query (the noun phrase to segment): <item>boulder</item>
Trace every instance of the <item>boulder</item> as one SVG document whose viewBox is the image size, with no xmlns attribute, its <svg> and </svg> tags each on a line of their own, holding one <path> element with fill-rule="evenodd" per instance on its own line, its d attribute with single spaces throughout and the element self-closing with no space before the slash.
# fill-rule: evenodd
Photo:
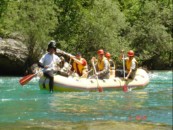
<svg viewBox="0 0 173 130">
<path fill-rule="evenodd" d="M 28 51 L 26 46 L 20 41 L 12 39 L 4 39 L 0 38 L 0 75 L 19 75 L 24 74 L 24 73 L 26 69 L 26 63 L 28 55 Z"/>
</svg>

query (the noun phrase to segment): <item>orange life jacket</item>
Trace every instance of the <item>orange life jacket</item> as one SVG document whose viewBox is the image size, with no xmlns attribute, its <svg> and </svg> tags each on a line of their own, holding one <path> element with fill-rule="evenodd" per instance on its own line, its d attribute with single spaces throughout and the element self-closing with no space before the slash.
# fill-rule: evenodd
<svg viewBox="0 0 173 130">
<path fill-rule="evenodd" d="M 74 60 L 72 67 L 73 65 L 73 68 L 78 75 L 81 76 L 82 76 L 82 72 L 84 68 L 85 70 L 87 65 L 83 66 L 85 65 L 77 64 Z M 85 60 L 84 58 L 81 58 L 80 61 Z"/>
</svg>

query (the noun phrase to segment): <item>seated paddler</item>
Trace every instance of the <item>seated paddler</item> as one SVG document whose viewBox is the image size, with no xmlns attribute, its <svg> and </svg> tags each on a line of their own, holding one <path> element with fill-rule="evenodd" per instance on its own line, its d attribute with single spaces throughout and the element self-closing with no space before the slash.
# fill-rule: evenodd
<svg viewBox="0 0 173 130">
<path fill-rule="evenodd" d="M 104 54 L 104 50 L 102 49 L 101 49 L 97 51 L 98 60 L 94 57 L 92 57 L 91 61 L 92 63 L 96 62 L 95 66 L 96 70 L 96 74 L 94 75 L 98 76 L 99 79 L 108 79 L 110 76 L 109 62 L 108 61 Z"/>
<path fill-rule="evenodd" d="M 138 63 L 134 56 L 135 56 L 135 54 L 133 50 L 129 50 L 127 53 L 127 57 L 122 56 L 124 55 L 124 51 L 122 49 L 121 53 L 122 52 L 120 56 L 120 60 L 121 59 L 125 61 L 125 80 L 130 79 L 128 78 L 133 79 L 134 78 L 137 68 Z"/>
<path fill-rule="evenodd" d="M 88 74 L 88 68 L 87 61 L 83 58 L 81 53 L 79 52 L 75 55 L 77 56 L 73 56 L 69 57 L 73 60 L 72 64 L 71 73 L 72 74 L 78 77 L 82 77 L 86 78 Z"/>
</svg>

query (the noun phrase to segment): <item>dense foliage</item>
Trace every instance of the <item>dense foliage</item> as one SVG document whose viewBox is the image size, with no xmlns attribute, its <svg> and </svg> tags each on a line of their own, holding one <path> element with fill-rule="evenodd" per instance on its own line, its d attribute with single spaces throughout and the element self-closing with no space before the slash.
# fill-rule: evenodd
<svg viewBox="0 0 173 130">
<path fill-rule="evenodd" d="M 58 43 L 58 47 L 63 50 L 74 54 L 77 52 L 82 52 L 84 57 L 88 60 L 93 56 L 96 55 L 96 51 L 101 48 L 111 53 L 114 60 L 119 64 L 118 57 L 121 49 L 127 51 L 132 48 L 136 53 L 140 65 L 144 65 L 151 69 L 167 69 L 172 67 L 172 54 L 173 28 L 172 23 L 173 19 L 172 12 L 172 1 L 168 0 L 94 0 L 1 0 L 0 5 L 0 37 L 9 37 L 22 40 L 24 44 L 28 47 L 29 53 L 27 64 L 31 64 L 38 60 L 42 52 L 46 51 L 48 40 L 55 39 Z"/>
</svg>

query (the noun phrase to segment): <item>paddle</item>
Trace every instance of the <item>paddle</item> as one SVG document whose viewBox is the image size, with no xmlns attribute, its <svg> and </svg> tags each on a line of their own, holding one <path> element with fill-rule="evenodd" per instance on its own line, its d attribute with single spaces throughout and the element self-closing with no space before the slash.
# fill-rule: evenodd
<svg viewBox="0 0 173 130">
<path fill-rule="evenodd" d="M 33 69 L 35 73 L 34 74 L 30 74 L 25 76 L 19 80 L 19 82 L 22 86 L 26 84 L 34 77 L 42 71 L 42 69 L 36 68 L 38 70 Z"/>
<path fill-rule="evenodd" d="M 61 53 L 66 55 L 70 57 L 76 57 L 71 54 L 59 49 L 56 50 L 57 53 Z"/>
<path fill-rule="evenodd" d="M 98 90 L 99 92 L 103 92 L 103 90 L 101 86 L 100 86 L 98 81 L 98 77 L 96 74 L 97 85 Z M 94 70 L 95 74 L 97 73 L 94 62 L 92 62 L 92 63 Z"/>
<path fill-rule="evenodd" d="M 124 78 L 125 80 L 125 61 L 124 52 L 123 54 L 123 66 Z M 123 87 L 123 91 L 126 92 L 128 91 L 128 86 L 127 88 L 126 82 Z"/>
<path fill-rule="evenodd" d="M 25 76 L 19 80 L 19 82 L 22 86 L 28 83 L 32 78 L 36 76 L 37 73 L 33 74 L 30 74 L 26 76 Z"/>
</svg>

